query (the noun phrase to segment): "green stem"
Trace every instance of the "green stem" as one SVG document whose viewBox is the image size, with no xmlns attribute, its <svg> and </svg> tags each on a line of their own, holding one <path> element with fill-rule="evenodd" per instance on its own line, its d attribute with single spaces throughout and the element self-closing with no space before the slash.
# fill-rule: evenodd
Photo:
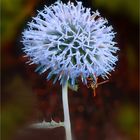
<svg viewBox="0 0 140 140">
<path fill-rule="evenodd" d="M 66 133 L 66 140 L 72 140 L 71 132 L 71 128 L 70 119 L 69 113 L 68 98 L 68 81 L 63 85 L 62 86 L 62 99 L 63 103 L 64 117 L 64 125 Z"/>
</svg>

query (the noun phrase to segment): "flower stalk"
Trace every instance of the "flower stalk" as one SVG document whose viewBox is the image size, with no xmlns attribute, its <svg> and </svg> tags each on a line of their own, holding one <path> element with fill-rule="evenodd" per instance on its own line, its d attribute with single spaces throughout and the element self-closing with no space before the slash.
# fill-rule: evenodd
<svg viewBox="0 0 140 140">
<path fill-rule="evenodd" d="M 64 118 L 64 124 L 66 135 L 66 140 L 72 140 L 71 130 L 70 117 L 69 112 L 68 97 L 68 81 L 66 81 L 65 84 L 62 84 L 62 100 L 63 104 Z"/>
</svg>

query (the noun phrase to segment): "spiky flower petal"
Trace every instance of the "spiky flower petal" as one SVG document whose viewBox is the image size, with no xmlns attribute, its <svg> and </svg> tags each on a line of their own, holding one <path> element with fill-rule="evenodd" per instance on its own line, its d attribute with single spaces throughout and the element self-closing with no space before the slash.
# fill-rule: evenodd
<svg viewBox="0 0 140 140">
<path fill-rule="evenodd" d="M 115 45 L 116 43 L 113 41 L 115 34 L 112 30 L 112 26 L 107 26 L 108 22 L 107 20 L 101 17 L 99 11 L 91 12 L 90 8 L 84 8 L 81 2 L 77 2 L 76 7 L 73 3 L 69 2 L 65 4 L 61 2 L 57 2 L 49 7 L 45 7 L 43 11 L 39 11 L 38 15 L 28 24 L 29 27 L 23 33 L 23 37 L 24 51 L 30 59 L 31 64 L 36 64 L 40 66 L 36 69 L 40 74 L 46 71 L 50 71 L 46 79 L 50 79 L 53 75 L 55 76 L 54 83 L 58 80 L 60 80 L 60 84 L 65 83 L 65 81 L 69 80 L 71 85 L 75 85 L 76 78 L 80 76 L 82 80 L 86 85 L 88 77 L 100 76 L 104 78 L 108 78 L 108 74 L 113 70 L 114 70 L 114 66 L 117 60 L 117 56 L 114 55 L 118 49 Z"/>
</svg>

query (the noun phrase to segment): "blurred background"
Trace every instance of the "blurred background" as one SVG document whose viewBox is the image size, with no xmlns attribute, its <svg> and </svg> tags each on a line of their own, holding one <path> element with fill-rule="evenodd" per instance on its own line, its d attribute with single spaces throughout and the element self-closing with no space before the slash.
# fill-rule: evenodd
<svg viewBox="0 0 140 140">
<path fill-rule="evenodd" d="M 138 110 L 139 108 L 139 68 L 138 64 L 139 54 L 139 0 L 82 0 L 85 7 L 90 7 L 93 11 L 98 9 L 102 16 L 108 19 L 109 23 L 114 27 L 114 31 L 117 32 L 115 41 L 119 43 L 117 45 L 120 49 L 118 54 L 119 58 L 115 72 L 112 72 L 109 83 L 99 86 L 96 91 L 98 96 L 92 97 L 92 90 L 88 88 L 81 83 L 79 83 L 79 88 L 77 92 L 69 90 L 69 96 L 70 114 L 72 126 L 73 140 L 138 140 L 139 130 Z M 31 21 L 31 17 L 36 15 L 38 10 L 43 9 L 44 5 L 48 6 L 54 3 L 56 0 L 1 0 L 1 77 L 1 126 L 2 130 L 1 132 L 2 140 L 57 140 L 65 140 L 65 133 L 63 128 L 59 128 L 48 130 L 41 130 L 29 129 L 28 125 L 32 123 L 39 122 L 43 120 L 50 121 L 52 117 L 56 121 L 63 121 L 63 112 L 61 96 L 61 87 L 58 83 L 53 86 L 52 81 L 45 81 L 45 75 L 39 75 L 34 72 L 36 66 L 34 65 L 29 66 L 25 63 L 28 59 L 23 57 L 23 53 L 21 49 L 23 46 L 21 42 L 21 34 L 27 26 L 27 22 Z M 67 2 L 67 0 L 63 0 L 63 2 Z"/>
</svg>

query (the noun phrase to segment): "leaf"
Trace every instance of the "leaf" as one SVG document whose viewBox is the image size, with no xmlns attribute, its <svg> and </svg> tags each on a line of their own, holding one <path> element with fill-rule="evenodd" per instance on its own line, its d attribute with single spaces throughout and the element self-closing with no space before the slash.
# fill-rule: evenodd
<svg viewBox="0 0 140 140">
<path fill-rule="evenodd" d="M 50 129 L 63 126 L 64 128 L 64 122 L 60 122 L 58 123 L 52 120 L 51 122 L 46 122 L 44 119 L 43 122 L 39 123 L 34 123 L 29 126 L 30 128 L 41 129 Z"/>
<path fill-rule="evenodd" d="M 68 87 L 72 90 L 77 92 L 78 88 L 78 85 L 76 83 L 73 87 L 71 84 L 68 84 Z"/>
</svg>

